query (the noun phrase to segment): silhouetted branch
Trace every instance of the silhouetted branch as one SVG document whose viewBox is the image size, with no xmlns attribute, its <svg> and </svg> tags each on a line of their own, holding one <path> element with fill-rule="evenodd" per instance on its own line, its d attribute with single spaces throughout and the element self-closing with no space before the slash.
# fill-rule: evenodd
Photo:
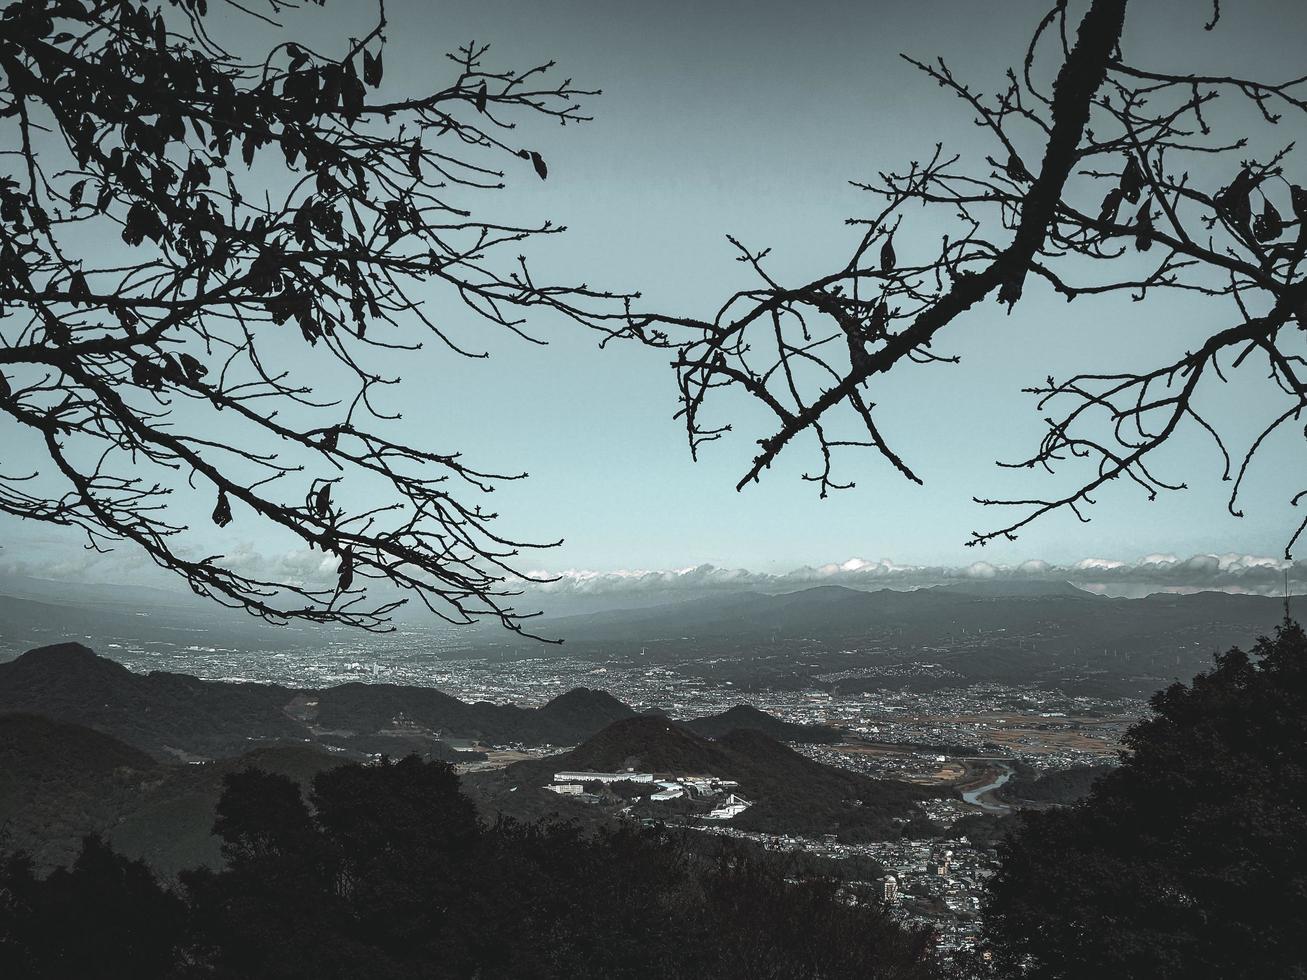
<svg viewBox="0 0 1307 980">
<path fill-rule="evenodd" d="M 1266 440 L 1305 409 L 1303 331 L 1307 324 L 1307 283 L 1300 272 L 1307 249 L 1307 191 L 1286 176 L 1292 143 L 1259 159 L 1231 160 L 1249 145 L 1247 133 L 1221 139 L 1210 106 L 1224 92 L 1245 101 L 1249 125 L 1276 125 L 1284 112 L 1307 113 L 1307 76 L 1273 84 L 1203 73 L 1172 75 L 1127 65 L 1120 54 L 1126 7 L 1124 0 L 1093 0 L 1070 36 L 1067 5 L 1059 2 L 1037 25 L 1020 72 L 1008 71 L 1006 87 L 991 97 L 967 87 L 944 62 L 908 61 L 962 101 L 994 146 L 983 167 L 937 147 L 931 158 L 858 185 L 884 202 L 878 214 L 852 223 L 865 229 L 847 264 L 829 275 L 792 288 L 764 271 L 764 256 L 734 244 L 762 281 L 757 288 L 734 294 L 711 319 L 653 314 L 632 316 L 625 333 L 672 352 L 692 451 L 728 432 L 731 425 L 706 419 L 724 389 L 744 393 L 775 417 L 737 488 L 755 480 L 801 434 L 815 439 L 822 469 L 813 478 L 822 492 L 854 486 L 831 475 L 833 449 L 873 448 L 908 479 L 920 479 L 874 420 L 877 377 L 916 364 L 957 361 L 934 347 L 964 314 L 991 295 L 1015 310 L 1031 277 L 1072 301 L 1121 292 L 1142 303 L 1178 291 L 1207 297 L 1226 327 L 1190 340 L 1190 349 L 1156 367 L 1130 364 L 1111 376 L 1081 374 L 1031 388 L 1049 429 L 1035 454 L 1009 466 L 1049 471 L 1072 459 L 1089 468 L 1069 493 L 1018 500 L 979 499 L 981 503 L 1019 508 L 1023 515 L 1000 528 L 974 533 L 969 545 L 1009 538 L 1043 515 L 1067 509 L 1083 520 L 1098 488 L 1123 476 L 1149 496 L 1184 486 L 1155 472 L 1152 454 L 1189 422 L 1215 441 L 1229 480 L 1233 469 L 1224 425 L 1202 396 L 1230 372 L 1259 359 L 1285 401 L 1253 441 L 1233 478 L 1232 514 L 1249 465 Z M 919 221 L 912 204 L 931 208 L 951 229 L 932 254 L 902 254 L 895 237 L 902 223 Z M 1036 68 L 1039 47 L 1060 40 L 1059 70 L 1047 92 Z M 854 423 L 867 439 L 837 437 Z M 1037 167 L 1026 147 L 1043 145 Z M 1208 30 L 1221 18 L 1214 4 Z"/>
<path fill-rule="evenodd" d="M 0 13 L 0 108 L 8 164 L 0 171 L 0 408 L 13 424 L 3 443 L 45 455 L 38 473 L 0 478 L 0 512 L 82 530 L 91 549 L 130 541 L 200 594 L 274 621 L 298 619 L 381 629 L 406 595 L 453 623 L 488 617 L 520 632 L 523 616 L 511 606 L 514 559 L 526 545 L 493 530 L 496 515 L 472 500 L 521 475 L 483 472 L 454 452 L 410 446 L 388 438 L 382 391 L 399 380 L 375 366 L 430 339 L 459 356 L 486 356 L 458 319 L 527 337 L 525 314 L 540 307 L 598 327 L 629 299 L 586 287 L 537 283 L 520 254 L 529 242 L 562 230 L 553 224 L 517 225 L 477 217 L 476 199 L 514 176 L 543 180 L 549 170 L 540 153 L 513 140 L 523 117 L 583 122 L 582 102 L 598 93 L 552 78 L 552 62 L 519 71 L 491 66 L 484 44 L 467 44 L 448 56 L 451 80 L 437 91 L 414 95 L 382 90 L 385 6 L 370 31 L 335 55 L 315 52 L 273 30 L 283 4 L 235 5 L 276 41 L 254 61 L 227 52 L 209 34 L 206 0 L 166 6 L 20 0 Z M 179 494 L 205 496 L 215 525 L 272 531 L 333 558 L 336 583 L 322 587 L 243 574 L 220 555 L 197 556 L 167 502 Z M 368 600 L 368 584 L 385 581 L 400 591 Z"/>
</svg>

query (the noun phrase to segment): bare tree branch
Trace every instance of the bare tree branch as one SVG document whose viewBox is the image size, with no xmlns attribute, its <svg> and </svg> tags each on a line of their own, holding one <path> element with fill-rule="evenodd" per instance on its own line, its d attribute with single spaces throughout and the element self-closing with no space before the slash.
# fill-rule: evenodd
<svg viewBox="0 0 1307 980">
<path fill-rule="evenodd" d="M 333 55 L 311 51 L 276 29 L 283 4 L 237 5 L 272 46 L 255 61 L 228 53 L 212 38 L 206 0 L 152 4 L 18 0 L 0 12 L 0 124 L 7 132 L 0 182 L 0 408 L 8 422 L 2 455 L 13 460 L 20 440 L 40 458 L 37 471 L 0 476 L 0 512 L 80 529 L 93 549 L 129 541 L 200 594 L 276 622 L 295 619 L 384 629 L 394 608 L 411 595 L 451 623 L 490 618 L 521 632 L 514 561 L 527 544 L 501 535 L 479 498 L 520 475 L 488 473 L 453 452 L 404 444 L 389 437 L 383 390 L 398 381 L 373 365 L 432 340 L 452 356 L 485 357 L 484 348 L 458 320 L 530 337 L 524 315 L 538 307 L 599 327 L 631 299 L 576 285 L 537 283 L 520 254 L 531 241 L 560 232 L 555 224 L 517 225 L 478 217 L 473 205 L 508 178 L 545 179 L 549 169 L 539 151 L 515 142 L 520 120 L 585 121 L 582 102 L 598 93 L 552 78 L 552 62 L 521 71 L 491 65 L 486 44 L 467 44 L 448 56 L 449 82 L 435 91 L 410 95 L 382 89 L 386 16 L 380 4 L 374 28 Z M 238 571 L 220 555 L 198 555 L 169 500 L 182 493 L 207 497 L 214 525 L 248 535 L 272 532 L 333 557 L 335 585 L 262 580 Z M 368 595 L 381 581 L 399 590 Z"/>
<path fill-rule="evenodd" d="M 911 481 L 921 477 L 875 422 L 877 380 L 910 364 L 956 363 L 933 348 L 951 325 L 992 294 L 1015 312 L 1031 279 L 1074 301 L 1115 294 L 1162 305 L 1178 291 L 1206 297 L 1216 325 L 1160 366 L 1128 364 L 1112 375 L 1080 374 L 1031 387 L 1048 430 L 1036 453 L 1007 466 L 1050 472 L 1071 460 L 1086 469 L 1070 492 L 1017 500 L 977 498 L 981 503 L 1015 509 L 1021 515 L 997 528 L 973 533 L 969 545 L 1009 539 L 1043 515 L 1066 510 L 1083 520 L 1098 488 L 1122 477 L 1151 498 L 1184 485 L 1157 473 L 1154 453 L 1184 426 L 1194 425 L 1215 442 L 1233 489 L 1228 506 L 1234 514 L 1249 465 L 1268 439 L 1307 408 L 1303 379 L 1307 286 L 1301 270 L 1307 250 L 1307 190 L 1287 177 L 1292 142 L 1256 160 L 1234 157 L 1250 145 L 1247 131 L 1222 138 L 1215 133 L 1211 105 L 1221 95 L 1242 102 L 1248 127 L 1276 127 L 1283 113 L 1307 114 L 1307 76 L 1269 83 L 1207 73 L 1166 74 L 1123 62 L 1126 0 L 1092 0 L 1070 38 L 1067 3 L 1057 3 L 1036 27 L 1020 72 L 1009 70 L 1006 87 L 990 97 L 965 85 L 944 62 L 909 62 L 962 101 L 994 145 L 983 166 L 937 147 L 930 159 L 859 185 L 884 202 L 877 214 L 850 222 L 864 231 L 846 265 L 803 286 L 786 286 L 764 269 L 765 254 L 737 248 L 762 281 L 757 288 L 734 294 L 712 318 L 652 313 L 633 315 L 619 332 L 672 352 L 692 451 L 732 429 L 706 416 L 727 392 L 742 393 L 771 412 L 774 425 L 736 487 L 746 487 L 802 434 L 815 439 L 822 466 L 812 478 L 822 494 L 854 485 L 832 475 L 835 449 L 871 448 Z M 1270 416 L 1233 473 L 1226 424 L 1205 407 L 1206 391 L 1240 369 L 1261 370 L 1285 403 Z M 933 255 L 900 255 L 895 235 L 904 222 L 919 222 L 920 205 L 951 229 Z M 1048 93 L 1037 71 L 1038 50 L 1060 40 L 1059 70 Z M 1038 168 L 1020 154 L 1037 141 L 1044 147 Z M 850 421 L 869 434 L 866 440 L 838 438 Z M 1213 4 L 1209 30 L 1220 20 L 1220 4 Z"/>
</svg>

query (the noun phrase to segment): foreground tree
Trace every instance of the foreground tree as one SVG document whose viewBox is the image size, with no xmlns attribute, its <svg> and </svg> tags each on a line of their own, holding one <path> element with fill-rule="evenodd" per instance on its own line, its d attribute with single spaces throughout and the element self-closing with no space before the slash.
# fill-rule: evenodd
<svg viewBox="0 0 1307 980">
<path fill-rule="evenodd" d="M 1130 729 L 1123 765 L 1097 782 L 1089 799 L 1067 809 L 1028 813 L 1007 845 L 987 913 L 987 928 L 1001 960 L 1031 980 L 1219 978 L 1307 977 L 1307 957 L 1299 934 L 1307 916 L 1307 709 L 1307 637 L 1297 624 L 1285 623 L 1273 639 L 1261 638 L 1251 656 L 1236 649 L 1218 658 L 1214 670 L 1158 693 L 1151 701 L 1156 716 Z"/>
<path fill-rule="evenodd" d="M 818 466 L 805 476 L 826 493 L 854 485 L 835 475 L 836 452 L 851 448 L 874 450 L 913 483 L 922 479 L 879 423 L 885 376 L 958 361 L 943 345 L 978 304 L 993 298 L 1018 313 L 1022 298 L 1037 287 L 1080 302 L 1120 293 L 1164 317 L 1179 292 L 1206 297 L 1210 308 L 1172 360 L 1150 365 L 1122 350 L 1120 370 L 1047 379 L 1030 388 L 1049 427 L 1036 452 L 1004 466 L 1048 471 L 1070 459 L 1084 467 L 1069 491 L 1017 500 L 978 500 L 1015 509 L 1019 515 L 973 535 L 969 545 L 1008 539 L 1045 514 L 1068 509 L 1083 521 L 1098 490 L 1116 479 L 1135 484 L 1150 498 L 1183 485 L 1160 474 L 1154 455 L 1184 425 L 1210 435 L 1232 486 L 1228 509 L 1238 516 L 1240 490 L 1254 458 L 1277 431 L 1298 421 L 1307 402 L 1304 330 L 1307 326 L 1307 191 L 1291 171 L 1292 141 L 1307 118 L 1307 76 L 1280 82 L 1156 71 L 1128 61 L 1127 0 L 1093 0 L 1087 4 L 1059 2 L 1038 24 L 1020 67 L 1008 72 L 1006 88 L 991 97 L 969 88 L 944 62 L 911 64 L 962 101 L 993 145 L 984 160 L 965 160 L 938 144 L 932 156 L 860 186 L 882 200 L 875 215 L 849 221 L 865 229 L 845 265 L 807 283 L 786 284 L 771 275 L 766 255 L 731 240 L 760 282 L 729 296 L 712 317 L 654 314 L 632 320 L 627 332 L 658 348 L 672 350 L 692 454 L 731 429 L 730 417 L 710 414 L 730 394 L 761 405 L 771 422 L 736 489 L 756 480 L 786 449 L 808 437 L 817 449 Z M 1272 389 L 1281 402 L 1239 450 L 1226 446 L 1230 427 L 1211 391 L 1236 373 Z M 937 249 L 909 236 L 927 223 L 945 232 Z M 1220 30 L 1219 1 L 1205 27 Z M 1307 519 L 1288 538 L 1287 555 L 1307 524 Z"/>
<path fill-rule="evenodd" d="M 59 868 L 43 880 L 37 877 L 30 861 L 20 855 L 9 855 L 0 860 L 0 976 L 38 980 L 58 980 L 62 978 L 169 977 L 180 975 L 186 910 L 181 900 L 160 887 L 151 870 L 141 861 L 128 861 L 97 837 L 87 837 L 71 868 Z"/>
<path fill-rule="evenodd" d="M 182 898 L 162 889 L 144 868 L 91 841 L 74 869 L 39 881 L 23 859 L 0 859 L 0 966 L 6 977 L 273 978 L 375 978 L 603 980 L 657 976 L 678 980 L 810 980 L 930 980 L 925 935 L 906 932 L 869 900 L 854 904 L 830 881 L 793 882 L 789 873 L 724 841 L 714 854 L 695 849 L 693 837 L 624 828 L 590 835 L 569 824 L 480 823 L 450 766 L 410 759 L 334 768 L 314 777 L 311 813 L 295 782 L 253 769 L 230 775 L 216 816 L 226 867 L 182 872 Z"/>
<path fill-rule="evenodd" d="M 0 12 L 0 124 L 6 156 L 0 186 L 0 513 L 80 529 L 93 549 L 126 542 L 185 579 L 193 591 L 274 621 L 297 619 L 383 628 L 397 593 L 367 596 L 367 580 L 383 580 L 457 623 L 487 616 L 520 630 L 507 581 L 520 544 L 499 534 L 477 499 L 499 480 L 446 448 L 410 447 L 387 437 L 386 356 L 434 342 L 455 355 L 484 356 L 458 320 L 522 334 L 525 310 L 547 307 L 584 322 L 613 299 L 588 289 L 537 283 L 519 253 L 526 241 L 562 230 L 478 217 L 479 198 L 511 176 L 543 180 L 548 165 L 536 149 L 515 141 L 520 121 L 582 122 L 581 100 L 595 93 L 550 78 L 551 63 L 520 71 L 490 64 L 485 45 L 467 45 L 448 56 L 445 87 L 414 93 L 382 88 L 385 9 L 369 33 L 323 54 L 299 42 L 271 20 L 298 5 L 127 0 L 15 0 Z M 319 548 L 338 564 L 334 588 L 260 579 L 188 543 L 172 501 L 189 493 L 220 529 L 235 521 L 245 539 L 282 535 L 290 547 Z M 266 50 L 229 54 L 218 37 L 262 38 Z"/>
</svg>

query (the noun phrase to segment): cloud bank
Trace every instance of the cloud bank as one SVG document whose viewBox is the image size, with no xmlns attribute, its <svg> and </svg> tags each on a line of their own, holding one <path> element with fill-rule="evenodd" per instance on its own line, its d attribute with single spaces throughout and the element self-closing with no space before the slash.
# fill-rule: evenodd
<svg viewBox="0 0 1307 980">
<path fill-rule="evenodd" d="M 1092 557 L 1065 565 L 1034 559 L 1014 564 L 924 565 L 858 558 L 773 573 L 705 564 L 674 569 L 597 571 L 576 569 L 532 572 L 514 585 L 543 602 L 552 599 L 632 600 L 642 604 L 743 591 L 786 592 L 825 584 L 864 589 L 912 589 L 966 581 L 1065 581 L 1087 590 L 1110 595 L 1135 597 L 1163 591 L 1187 592 L 1211 590 L 1279 596 L 1287 581 L 1291 592 L 1307 593 L 1307 561 L 1231 553 L 1194 555 L 1183 559 L 1173 554 L 1151 554 L 1132 560 Z M 5 577 L 17 575 L 68 582 L 142 582 L 129 568 L 144 560 L 126 551 L 109 556 L 89 554 L 19 560 L 0 552 L 0 589 Z M 266 554 L 248 543 L 232 548 L 224 559 L 233 569 L 260 579 L 311 587 L 328 587 L 336 580 L 336 559 L 319 551 L 296 550 Z M 158 572 L 148 584 L 167 587 L 175 582 Z"/>
<path fill-rule="evenodd" d="M 887 559 L 871 561 L 859 558 L 816 566 L 806 566 L 781 574 L 704 565 L 668 570 L 568 571 L 531 573 L 530 591 L 562 595 L 638 595 L 654 593 L 719 593 L 737 591 L 780 592 L 826 584 L 866 589 L 909 589 L 974 580 L 1066 581 L 1085 589 L 1119 595 L 1142 595 L 1150 592 L 1217 590 L 1277 595 L 1284 589 L 1286 571 L 1291 591 L 1307 590 L 1307 562 L 1244 554 L 1200 555 L 1183 558 L 1168 554 L 1152 554 L 1132 561 L 1104 558 L 1087 558 L 1064 566 L 1037 559 L 1009 565 L 981 561 L 963 566 L 901 564 Z"/>
</svg>

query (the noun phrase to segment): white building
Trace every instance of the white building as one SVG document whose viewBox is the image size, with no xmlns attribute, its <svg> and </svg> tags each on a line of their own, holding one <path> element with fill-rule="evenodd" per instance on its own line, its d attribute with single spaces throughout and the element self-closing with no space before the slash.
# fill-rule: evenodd
<svg viewBox="0 0 1307 980">
<path fill-rule="evenodd" d="M 545 787 L 549 791 L 562 795 L 581 795 L 585 789 L 580 783 L 565 783 L 563 784 L 556 784 Z"/>
<path fill-rule="evenodd" d="M 734 817 L 745 811 L 752 804 L 736 794 L 730 794 L 725 801 L 707 814 L 705 819 L 718 820 L 726 820 Z"/>
<path fill-rule="evenodd" d="M 894 875 L 887 875 L 881 882 L 881 900 L 887 904 L 893 904 L 897 902 L 898 898 L 898 882 Z"/>
<path fill-rule="evenodd" d="M 564 771 L 555 773 L 553 779 L 555 783 L 582 783 L 593 782 L 610 783 L 626 781 L 641 783 L 651 783 L 655 780 L 651 773 L 639 773 L 631 771 L 617 772 Z"/>
</svg>

